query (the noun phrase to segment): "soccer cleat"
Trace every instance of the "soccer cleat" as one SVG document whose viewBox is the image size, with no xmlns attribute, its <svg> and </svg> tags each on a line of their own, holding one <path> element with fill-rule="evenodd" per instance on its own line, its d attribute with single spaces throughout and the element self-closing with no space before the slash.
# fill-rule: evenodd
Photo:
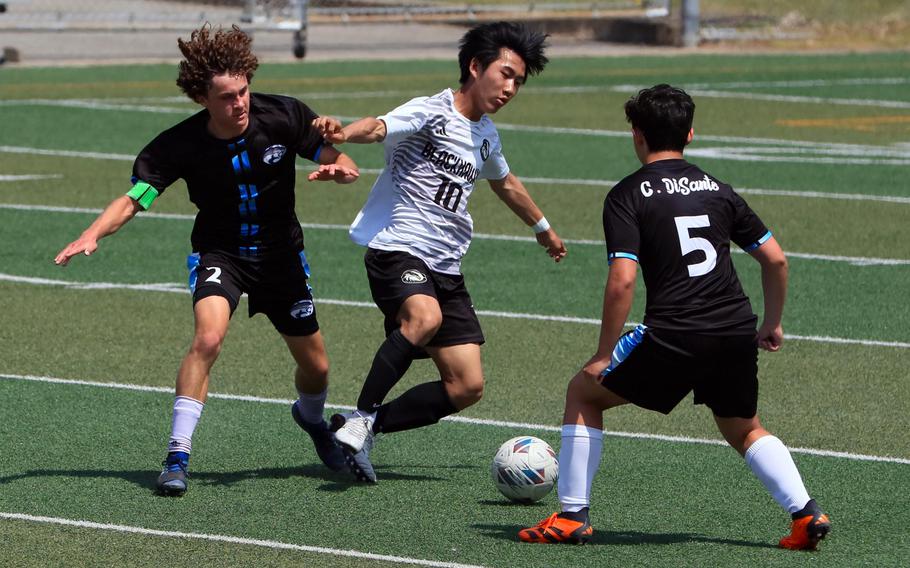
<svg viewBox="0 0 910 568">
<path fill-rule="evenodd" d="M 377 477 L 369 457 L 369 453 L 372 448 L 375 439 L 370 429 L 370 434 L 365 440 L 363 445 L 359 451 L 354 451 L 346 445 L 342 444 L 341 449 L 345 460 L 345 464 L 357 481 L 368 483 L 377 483 Z M 338 431 L 352 418 L 339 414 L 335 414 L 330 418 L 331 422 L 330 429 L 336 432 L 336 440 Z"/>
<path fill-rule="evenodd" d="M 335 441 L 347 448 L 354 454 L 360 452 L 365 446 L 372 447 L 373 432 L 372 429 L 372 420 L 355 412 L 355 414 L 347 415 L 336 414 L 331 417 L 332 424 L 331 428 L 335 433 Z"/>
<path fill-rule="evenodd" d="M 186 492 L 187 488 L 188 466 L 189 454 L 182 452 L 170 452 L 162 463 L 163 469 L 157 480 L 157 488 L 160 494 L 167 496 L 181 496 Z"/>
<path fill-rule="evenodd" d="M 578 521 L 563 517 L 559 513 L 555 513 L 533 527 L 522 529 L 518 534 L 522 542 L 556 544 L 560 543 L 573 544 L 583 544 L 589 540 L 593 533 L 593 529 L 588 520 Z"/>
<path fill-rule="evenodd" d="M 791 534 L 781 539 L 779 543 L 779 547 L 793 550 L 815 550 L 819 542 L 830 532 L 831 526 L 828 516 L 821 511 L 815 500 L 811 499 L 803 509 L 792 515 Z"/>
<path fill-rule="evenodd" d="M 334 471 L 339 471 L 345 467 L 345 458 L 341 451 L 341 448 L 335 443 L 332 433 L 329 429 L 328 425 L 324 420 L 318 423 L 311 423 L 304 420 L 299 410 L 298 402 L 296 400 L 291 407 L 292 416 L 295 421 L 303 430 L 309 434 L 314 444 L 318 456 L 325 466 Z"/>
</svg>

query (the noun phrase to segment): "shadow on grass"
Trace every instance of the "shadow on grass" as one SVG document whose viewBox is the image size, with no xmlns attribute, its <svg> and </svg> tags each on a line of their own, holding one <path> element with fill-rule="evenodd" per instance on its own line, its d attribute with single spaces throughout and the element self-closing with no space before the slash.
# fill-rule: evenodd
<svg viewBox="0 0 910 568">
<path fill-rule="evenodd" d="M 325 481 L 318 489 L 325 491 L 342 491 L 353 485 L 364 485 L 345 470 L 334 472 L 321 465 L 313 464 L 296 467 L 251 469 L 226 472 L 211 472 L 190 470 L 189 483 L 198 486 L 228 486 L 245 481 L 261 479 L 266 480 L 287 479 L 299 477 Z M 142 488 L 155 492 L 158 470 L 64 470 L 38 469 L 0 478 L 0 486 L 13 483 L 19 480 L 40 477 L 84 478 L 93 479 L 121 479 Z M 381 480 L 394 481 L 444 481 L 444 478 L 420 475 L 412 475 L 387 471 L 395 466 L 377 466 L 376 471 Z"/>
<path fill-rule="evenodd" d="M 711 537 L 694 533 L 648 533 L 636 531 L 619 531 L 599 530 L 595 529 L 594 534 L 586 546 L 624 546 L 647 545 L 666 545 L 692 543 L 706 543 L 755 548 L 778 548 L 774 545 L 768 543 Z M 517 532 L 525 527 L 511 525 L 475 524 L 471 527 L 482 531 L 486 536 L 516 542 L 518 541 Z"/>
</svg>

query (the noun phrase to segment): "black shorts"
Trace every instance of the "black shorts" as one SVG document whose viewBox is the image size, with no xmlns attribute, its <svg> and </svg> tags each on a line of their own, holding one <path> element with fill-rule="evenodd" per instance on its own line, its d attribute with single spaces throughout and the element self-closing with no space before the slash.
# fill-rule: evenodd
<svg viewBox="0 0 910 568">
<path fill-rule="evenodd" d="M 601 378 L 601 385 L 638 406 L 668 414 L 689 392 L 694 390 L 694 404 L 706 404 L 716 416 L 750 418 L 756 415 L 758 391 L 757 368 L 757 342 L 753 335 L 714 336 L 649 329 L 645 330 L 639 343 L 630 349 L 621 363 L 614 362 Z M 625 335 L 634 338 L 634 331 Z"/>
<path fill-rule="evenodd" d="M 307 282 L 309 271 L 304 252 L 292 253 L 271 258 L 250 260 L 215 251 L 200 254 L 194 253 L 188 256 L 189 286 L 195 303 L 208 296 L 221 296 L 228 300 L 232 315 L 243 292 L 248 295 L 250 317 L 257 313 L 264 313 L 280 333 L 290 336 L 304 336 L 312 334 L 319 330 L 313 298 Z"/>
<path fill-rule="evenodd" d="M 463 275 L 452 275 L 431 271 L 421 259 L 405 252 L 367 249 L 364 260 L 373 299 L 385 316 L 384 326 L 387 335 L 401 326 L 397 321 L 398 311 L 405 300 L 416 293 L 434 297 L 439 303 L 442 315 L 441 327 L 427 345 L 437 347 L 475 343 L 483 344 L 485 340 L 469 294 L 465 286 Z"/>
</svg>

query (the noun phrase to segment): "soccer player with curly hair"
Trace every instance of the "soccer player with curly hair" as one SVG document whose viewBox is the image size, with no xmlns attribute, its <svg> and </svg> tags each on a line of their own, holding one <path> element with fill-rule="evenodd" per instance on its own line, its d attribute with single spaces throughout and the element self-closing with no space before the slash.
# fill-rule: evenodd
<svg viewBox="0 0 910 568">
<path fill-rule="evenodd" d="M 195 334 L 178 372 L 171 433 L 163 469 L 156 483 L 161 494 L 181 496 L 187 489 L 187 472 L 192 437 L 207 395 L 210 370 L 219 354 L 232 316 L 243 293 L 248 294 L 248 314 L 264 313 L 284 340 L 296 364 L 295 381 L 298 398 L 291 407 L 293 419 L 312 437 L 319 458 L 332 470 L 344 469 L 343 457 L 323 417 L 328 385 L 328 359 L 316 316 L 314 299 L 307 283 L 310 273 L 304 250 L 303 233 L 295 212 L 295 156 L 315 162 L 319 167 L 306 177 L 310 181 L 354 182 L 360 176 L 355 162 L 326 142 L 313 124 L 319 116 L 301 101 L 285 96 L 251 93 L 250 84 L 259 61 L 251 51 L 251 38 L 235 26 L 228 30 L 206 26 L 177 41 L 183 56 L 176 85 L 204 109 L 158 135 L 140 153 L 134 163 L 130 190 L 110 204 L 86 230 L 55 257 L 56 264 L 65 265 L 77 254 L 91 255 L 97 249 L 99 240 L 117 231 L 179 179 L 185 180 L 190 200 L 199 208 L 191 236 L 192 251 L 187 260 L 195 323 Z"/>
</svg>

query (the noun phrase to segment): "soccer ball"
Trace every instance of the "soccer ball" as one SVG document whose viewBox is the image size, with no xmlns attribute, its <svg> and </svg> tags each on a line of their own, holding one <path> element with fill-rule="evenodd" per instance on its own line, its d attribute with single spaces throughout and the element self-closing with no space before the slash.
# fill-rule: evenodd
<svg viewBox="0 0 910 568">
<path fill-rule="evenodd" d="M 559 467 L 555 452 L 545 441 L 532 436 L 521 436 L 510 439 L 501 445 L 494 457 L 491 466 L 491 473 L 495 485 L 504 496 L 513 501 L 527 503 L 538 501 L 549 493 L 557 481 Z"/>
</svg>

